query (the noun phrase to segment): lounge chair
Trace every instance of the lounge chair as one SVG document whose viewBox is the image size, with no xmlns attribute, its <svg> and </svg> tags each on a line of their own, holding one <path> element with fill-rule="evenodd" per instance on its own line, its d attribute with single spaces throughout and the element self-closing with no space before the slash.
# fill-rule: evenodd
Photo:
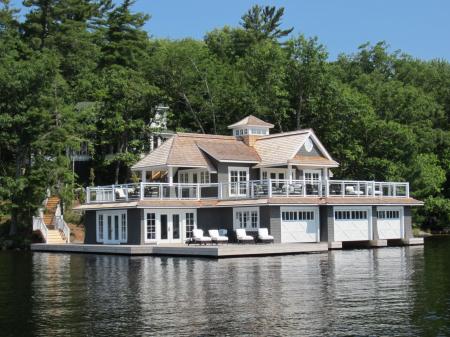
<svg viewBox="0 0 450 337">
<path fill-rule="evenodd" d="M 348 195 L 360 195 L 364 194 L 364 192 L 360 190 L 355 190 L 355 187 L 353 186 L 346 186 L 345 191 L 347 196 Z"/>
<path fill-rule="evenodd" d="M 193 241 L 196 243 L 203 244 L 204 242 L 205 246 L 208 242 L 212 242 L 211 237 L 209 237 L 203 236 L 203 230 L 199 229 L 194 229 L 193 232 Z"/>
<path fill-rule="evenodd" d="M 223 236 L 219 234 L 219 230 L 209 230 L 208 232 L 211 239 L 213 243 L 219 244 L 220 243 L 228 243 L 228 238 L 227 236 Z"/>
<path fill-rule="evenodd" d="M 238 243 L 247 242 L 254 242 L 254 237 L 246 234 L 246 233 L 245 229 L 236 229 L 236 235 Z"/>
<path fill-rule="evenodd" d="M 259 228 L 258 231 L 258 240 L 262 242 L 272 242 L 274 241 L 274 237 L 270 235 L 269 236 L 268 229 L 266 228 Z"/>
<path fill-rule="evenodd" d="M 123 188 L 116 188 L 115 190 L 117 199 L 126 199 L 126 196 L 124 191 Z"/>
</svg>

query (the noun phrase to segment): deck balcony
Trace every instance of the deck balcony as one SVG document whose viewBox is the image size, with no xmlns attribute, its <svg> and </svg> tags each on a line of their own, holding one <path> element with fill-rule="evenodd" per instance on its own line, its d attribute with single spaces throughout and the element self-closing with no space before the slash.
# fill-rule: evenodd
<svg viewBox="0 0 450 337">
<path fill-rule="evenodd" d="M 339 180 L 306 181 L 302 180 L 270 180 L 256 180 L 243 182 L 231 183 L 190 184 L 182 183 L 142 183 L 89 187 L 87 188 L 86 204 L 97 203 L 121 202 L 145 200 L 198 200 L 215 199 L 220 200 L 253 199 L 280 197 L 357 197 L 363 198 L 384 197 L 409 198 L 409 182 L 386 182 Z"/>
</svg>

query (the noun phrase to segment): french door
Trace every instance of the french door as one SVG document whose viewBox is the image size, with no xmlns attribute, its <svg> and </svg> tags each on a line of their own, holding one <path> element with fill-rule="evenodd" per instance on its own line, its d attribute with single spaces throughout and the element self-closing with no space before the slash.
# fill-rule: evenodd
<svg viewBox="0 0 450 337">
<path fill-rule="evenodd" d="M 182 237 L 181 236 L 181 217 L 182 215 L 178 213 L 169 212 L 165 213 L 159 213 L 160 231 L 160 242 L 181 242 Z"/>
<path fill-rule="evenodd" d="M 98 213 L 97 230 L 97 241 L 102 242 L 106 244 L 118 244 L 127 242 L 127 234 L 128 230 L 127 225 L 127 216 L 126 211 L 107 211 Z"/>
</svg>

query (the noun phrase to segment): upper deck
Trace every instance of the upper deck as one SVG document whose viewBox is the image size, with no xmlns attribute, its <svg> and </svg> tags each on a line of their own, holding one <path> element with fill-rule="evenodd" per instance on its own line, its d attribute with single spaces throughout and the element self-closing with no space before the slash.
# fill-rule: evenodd
<svg viewBox="0 0 450 337">
<path fill-rule="evenodd" d="M 313 182 L 302 180 L 255 180 L 233 183 L 211 183 L 205 184 L 140 182 L 142 183 L 88 187 L 86 193 L 86 204 L 136 201 L 143 200 L 238 200 L 277 198 L 321 197 L 326 198 L 332 197 L 337 198 L 409 198 L 409 182 L 387 182 L 340 180 L 322 180 Z"/>
</svg>

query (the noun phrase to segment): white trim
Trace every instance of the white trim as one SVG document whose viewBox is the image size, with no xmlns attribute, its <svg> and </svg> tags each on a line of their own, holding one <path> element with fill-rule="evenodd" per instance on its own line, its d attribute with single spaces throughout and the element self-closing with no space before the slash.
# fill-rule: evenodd
<svg viewBox="0 0 450 337">
<path fill-rule="evenodd" d="M 244 182 L 248 182 L 249 180 L 249 167 L 239 167 L 229 166 L 228 169 L 228 185 L 229 183 L 228 190 L 229 196 L 243 196 L 247 195 L 248 190 L 247 192 L 248 187 L 246 185 L 246 193 L 240 193 L 240 186 L 238 186 L 238 190 L 236 191 L 239 193 L 231 193 L 232 188 L 231 175 L 231 171 L 245 171 L 246 173 L 246 178 Z M 239 180 L 238 183 L 239 183 L 243 182 Z M 239 178 L 239 173 L 238 176 Z"/>
<path fill-rule="evenodd" d="M 303 170 L 303 181 L 306 182 L 306 175 L 307 173 L 314 174 L 319 174 L 319 178 L 318 181 L 321 182 L 322 180 L 322 170 L 318 169 L 307 169 Z"/>
<path fill-rule="evenodd" d="M 260 228 L 260 212 L 259 207 L 233 207 L 233 229 L 237 229 L 241 228 L 245 229 L 249 231 L 257 231 L 258 228 Z M 238 224 L 237 219 L 237 213 L 243 213 L 248 213 L 244 227 L 242 227 Z M 256 212 L 257 216 L 257 227 L 252 227 L 252 218 L 253 212 Z M 243 214 L 242 215 L 242 220 L 244 220 L 243 218 Z"/>
<path fill-rule="evenodd" d="M 355 205 L 347 206 L 343 205 L 341 206 L 334 206 L 333 209 L 333 236 L 334 236 L 332 241 L 335 241 L 336 229 L 336 216 L 335 218 L 336 211 L 367 211 L 368 236 L 368 238 L 360 241 L 373 240 L 374 235 L 373 234 L 373 224 L 372 209 L 372 205 L 358 206 L 353 206 Z M 338 219 L 338 221 L 345 221 L 347 220 L 342 219 L 342 220 Z M 347 221 L 350 221 L 354 220 L 356 219 L 351 219 Z M 367 220 L 365 219 L 360 219 L 363 220 Z"/>
<path fill-rule="evenodd" d="M 128 239 L 128 217 L 126 209 L 119 209 L 115 210 L 96 210 L 96 241 L 106 244 L 114 244 L 127 243 Z M 104 238 L 100 239 L 99 224 L 99 216 L 102 215 L 103 223 L 103 237 Z M 108 217 L 111 217 L 112 235 L 111 233 L 112 238 L 110 241 L 108 238 Z M 122 235 L 122 215 L 125 214 L 125 224 L 126 228 L 125 239 Z M 114 225 L 114 217 L 118 215 L 118 233 L 115 232 L 116 229 Z M 118 240 L 115 239 L 117 233 Z"/>
<path fill-rule="evenodd" d="M 314 224 L 316 228 L 315 238 L 316 242 L 320 242 L 320 214 L 318 205 L 317 205 L 310 207 L 302 205 L 303 206 L 295 206 L 291 205 L 291 206 L 280 207 L 280 226 L 283 226 L 283 222 L 289 222 L 291 221 L 283 220 L 282 216 L 283 212 L 313 212 L 314 214 L 314 219 L 312 220 L 295 220 L 298 221 L 314 221 Z M 283 234 L 281 233 L 282 229 L 283 228 L 280 228 L 281 240 L 282 243 L 283 241 Z M 283 242 L 287 242 L 286 240 Z"/>
<path fill-rule="evenodd" d="M 179 208 L 171 209 L 165 208 L 151 209 L 147 207 L 144 211 L 144 225 L 143 223 L 144 241 L 146 243 L 181 243 L 186 241 L 186 213 L 194 213 L 194 226 L 193 230 L 197 228 L 197 209 L 193 208 Z M 155 239 L 147 239 L 147 214 L 154 213 L 155 215 L 155 223 L 156 235 Z M 160 221 L 162 213 L 163 214 L 167 215 L 168 224 L 168 239 L 161 239 L 161 225 Z M 173 239 L 172 216 L 178 214 L 180 222 L 180 231 L 178 239 Z"/>
<path fill-rule="evenodd" d="M 398 206 L 382 206 L 380 207 L 376 207 L 377 224 L 379 222 L 377 221 L 392 220 L 398 220 L 396 219 L 387 219 L 389 218 L 383 219 L 379 219 L 378 216 L 378 212 L 381 211 L 399 211 L 400 229 L 400 238 L 404 238 L 405 236 L 404 214 L 404 207 Z M 378 234 L 379 236 L 379 231 Z"/>
</svg>

